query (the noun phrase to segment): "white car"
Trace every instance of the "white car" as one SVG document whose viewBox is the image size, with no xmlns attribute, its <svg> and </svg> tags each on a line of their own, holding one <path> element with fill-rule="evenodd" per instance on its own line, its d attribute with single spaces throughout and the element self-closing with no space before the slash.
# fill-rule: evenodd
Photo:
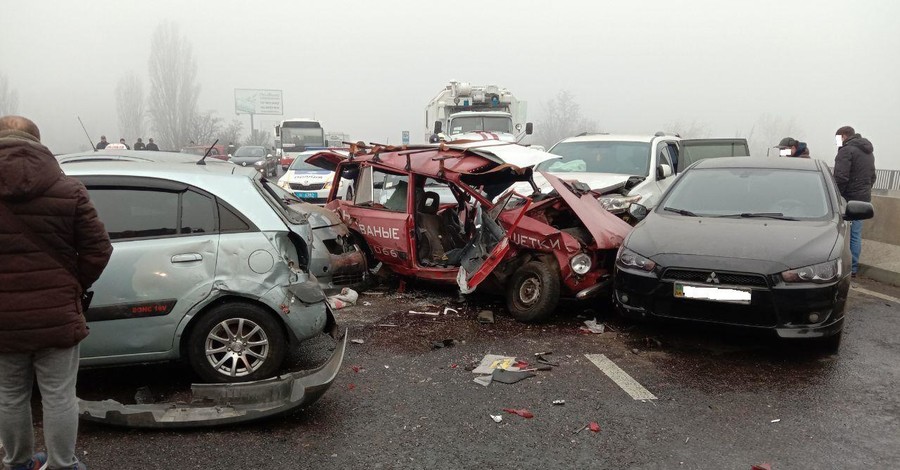
<svg viewBox="0 0 900 470">
<path fill-rule="evenodd" d="M 328 198 L 334 178 L 334 172 L 322 169 L 306 163 L 306 159 L 322 150 L 314 150 L 300 153 L 294 160 L 277 182 L 278 186 L 288 191 L 306 202 L 317 204 L 324 204 Z"/>
<path fill-rule="evenodd" d="M 682 139 L 676 135 L 660 133 L 653 135 L 584 134 L 562 140 L 553 146 L 548 152 L 561 156 L 560 160 L 548 161 L 536 166 L 534 180 L 543 193 L 551 190 L 550 186 L 538 172 L 547 172 L 566 180 L 578 180 L 593 189 L 604 189 L 620 185 L 624 186 L 617 193 L 600 197 L 600 201 L 609 212 L 618 213 L 625 212 L 632 203 L 638 202 L 648 208 L 653 208 L 678 173 L 696 160 L 706 158 L 749 155 L 746 140 L 741 138 L 719 139 Z M 529 190 L 524 187 L 516 189 Z"/>
</svg>

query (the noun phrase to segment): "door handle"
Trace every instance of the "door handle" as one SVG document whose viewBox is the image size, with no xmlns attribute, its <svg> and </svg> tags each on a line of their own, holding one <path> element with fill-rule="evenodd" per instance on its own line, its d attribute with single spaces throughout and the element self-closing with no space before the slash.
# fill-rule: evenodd
<svg viewBox="0 0 900 470">
<path fill-rule="evenodd" d="M 197 253 L 187 253 L 185 254 L 181 254 L 173 255 L 171 259 L 171 263 L 186 263 L 193 262 L 202 261 L 203 258 L 201 254 Z"/>
</svg>

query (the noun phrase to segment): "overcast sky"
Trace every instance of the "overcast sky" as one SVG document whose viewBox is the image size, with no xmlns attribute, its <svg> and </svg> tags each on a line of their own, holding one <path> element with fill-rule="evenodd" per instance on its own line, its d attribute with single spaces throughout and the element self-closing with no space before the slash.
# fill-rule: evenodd
<svg viewBox="0 0 900 470">
<path fill-rule="evenodd" d="M 129 70 L 139 74 L 149 92 L 148 63 L 152 31 L 163 20 L 177 21 L 192 44 L 198 65 L 201 110 L 214 110 L 228 122 L 234 117 L 234 88 L 283 89 L 285 117 L 257 117 L 257 125 L 271 126 L 275 120 L 290 117 L 317 117 L 328 131 L 348 132 L 353 140 L 399 143 L 402 130 L 410 130 L 414 142 L 425 135 L 424 106 L 450 79 L 503 86 L 528 103 L 529 120 L 539 122 L 543 104 L 564 88 L 575 95 L 585 116 L 598 122 L 604 132 L 651 133 L 677 123 L 697 123 L 713 136 L 748 135 L 762 117 L 794 123 L 795 137 L 809 143 L 813 157 L 834 160 L 834 130 L 849 123 L 874 143 L 878 167 L 900 169 L 900 154 L 888 140 L 900 133 L 900 3 L 894 0 L 722 1 L 449 1 L 284 1 L 254 2 L 225 0 L 157 1 L 103 0 L 51 0 L 6 4 L 0 17 L 0 69 L 20 95 L 19 113 L 34 119 L 42 129 L 44 141 L 55 153 L 70 152 L 88 144 L 74 116 L 81 115 L 94 143 L 103 134 L 118 141 L 114 86 Z"/>
</svg>

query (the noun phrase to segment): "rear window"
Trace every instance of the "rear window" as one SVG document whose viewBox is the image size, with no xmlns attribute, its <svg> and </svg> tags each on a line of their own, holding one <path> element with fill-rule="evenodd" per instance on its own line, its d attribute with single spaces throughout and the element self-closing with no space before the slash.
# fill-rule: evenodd
<svg viewBox="0 0 900 470">
<path fill-rule="evenodd" d="M 749 152 L 746 143 L 742 142 L 729 142 L 683 142 L 682 160 L 679 163 L 679 168 L 686 168 L 691 164 L 697 161 L 710 158 L 714 158 L 740 156 L 749 156 Z"/>
<path fill-rule="evenodd" d="M 769 169 L 723 168 L 719 169 L 692 169 L 683 174 L 660 205 L 658 211 L 668 208 L 692 212 L 698 216 L 739 216 L 743 214 L 780 214 L 786 217 L 800 219 L 823 219 L 831 216 L 830 200 L 823 175 L 816 171 Z"/>
</svg>

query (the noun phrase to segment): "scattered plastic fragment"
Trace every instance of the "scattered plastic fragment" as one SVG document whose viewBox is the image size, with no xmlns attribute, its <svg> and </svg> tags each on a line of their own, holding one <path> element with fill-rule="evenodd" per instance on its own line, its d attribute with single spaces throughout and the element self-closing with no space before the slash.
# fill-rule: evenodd
<svg viewBox="0 0 900 470">
<path fill-rule="evenodd" d="M 357 387 L 356 386 L 354 383 L 349 383 L 351 384 L 348 384 L 348 390 L 353 390 Z"/>
<path fill-rule="evenodd" d="M 514 368 L 523 369 L 527 369 L 529 365 L 527 361 L 517 360 L 513 366 Z"/>
<path fill-rule="evenodd" d="M 446 339 L 442 341 L 433 342 L 432 344 L 432 348 L 433 350 L 448 347 L 452 347 L 456 345 L 457 343 L 458 342 L 454 339 Z"/>
<path fill-rule="evenodd" d="M 490 415 L 490 416 L 495 423 L 499 423 L 502 422 L 502 415 Z"/>
<path fill-rule="evenodd" d="M 513 384 L 528 378 L 535 377 L 535 374 L 525 371 L 512 371 L 501 369 L 495 369 L 492 374 L 492 381 L 508 384 Z"/>
<path fill-rule="evenodd" d="M 601 429 L 598 423 L 594 422 L 590 422 L 588 426 L 591 432 L 597 433 L 601 431 Z"/>
<path fill-rule="evenodd" d="M 544 365 L 558 367 L 559 365 L 560 364 L 556 363 L 550 361 L 542 356 L 538 356 L 536 360 L 537 363 L 544 364 Z"/>
<path fill-rule="evenodd" d="M 393 324 L 379 324 L 375 326 L 382 327 L 396 327 L 399 325 Z"/>
<path fill-rule="evenodd" d="M 770 464 L 768 463 L 763 463 L 761 464 L 753 465 L 750 470 L 772 470 Z"/>
<path fill-rule="evenodd" d="M 442 314 L 439 312 L 425 312 L 419 311 L 409 310 L 408 314 L 418 315 L 435 316 L 439 316 Z"/>
<path fill-rule="evenodd" d="M 354 372 L 355 373 L 359 373 L 361 369 L 361 367 L 357 365 L 354 365 L 350 367 Z"/>
<path fill-rule="evenodd" d="M 535 416 L 531 412 L 526 409 L 520 409 L 504 408 L 503 411 L 511 414 L 515 414 L 524 418 L 529 419 L 533 418 Z"/>
<path fill-rule="evenodd" d="M 496 369 L 511 369 L 516 361 L 515 357 L 496 355 L 489 354 L 484 356 L 480 363 L 473 371 L 473 373 L 480 374 L 491 374 Z"/>
<path fill-rule="evenodd" d="M 482 375 L 475 377 L 474 382 L 480 385 L 485 386 L 489 386 L 492 380 L 492 375 Z"/>
<path fill-rule="evenodd" d="M 559 400 L 553 400 L 552 405 L 558 406 L 565 405 L 565 400 L 561 399 L 557 399 Z"/>
<path fill-rule="evenodd" d="M 585 326 L 580 328 L 581 331 L 583 331 L 594 334 L 600 334 L 604 333 L 605 329 L 605 325 L 597 322 L 596 318 L 591 320 L 584 321 Z"/>
<path fill-rule="evenodd" d="M 336 310 L 355 305 L 358 299 L 358 293 L 352 289 L 348 288 L 343 288 L 340 293 L 328 297 L 327 301 L 330 307 Z"/>
<path fill-rule="evenodd" d="M 365 301 L 363 302 L 363 306 L 370 306 L 372 305 L 371 302 Z"/>
<path fill-rule="evenodd" d="M 363 344 L 366 342 L 362 339 L 351 339 L 350 342 L 356 344 Z"/>
<path fill-rule="evenodd" d="M 489 310 L 480 310 L 477 316 L 477 321 L 482 324 L 491 324 L 495 323 L 493 311 Z"/>
<path fill-rule="evenodd" d="M 442 313 L 443 315 L 447 315 L 448 313 L 452 313 L 458 315 L 459 313 L 459 311 L 453 308 L 449 307 L 445 307 Z"/>
<path fill-rule="evenodd" d="M 573 431 L 573 434 L 577 434 L 584 430 L 588 428 L 588 425 L 586 424 Z"/>
<path fill-rule="evenodd" d="M 781 419 L 774 419 L 769 422 L 771 423 L 777 423 L 781 421 Z"/>
</svg>

